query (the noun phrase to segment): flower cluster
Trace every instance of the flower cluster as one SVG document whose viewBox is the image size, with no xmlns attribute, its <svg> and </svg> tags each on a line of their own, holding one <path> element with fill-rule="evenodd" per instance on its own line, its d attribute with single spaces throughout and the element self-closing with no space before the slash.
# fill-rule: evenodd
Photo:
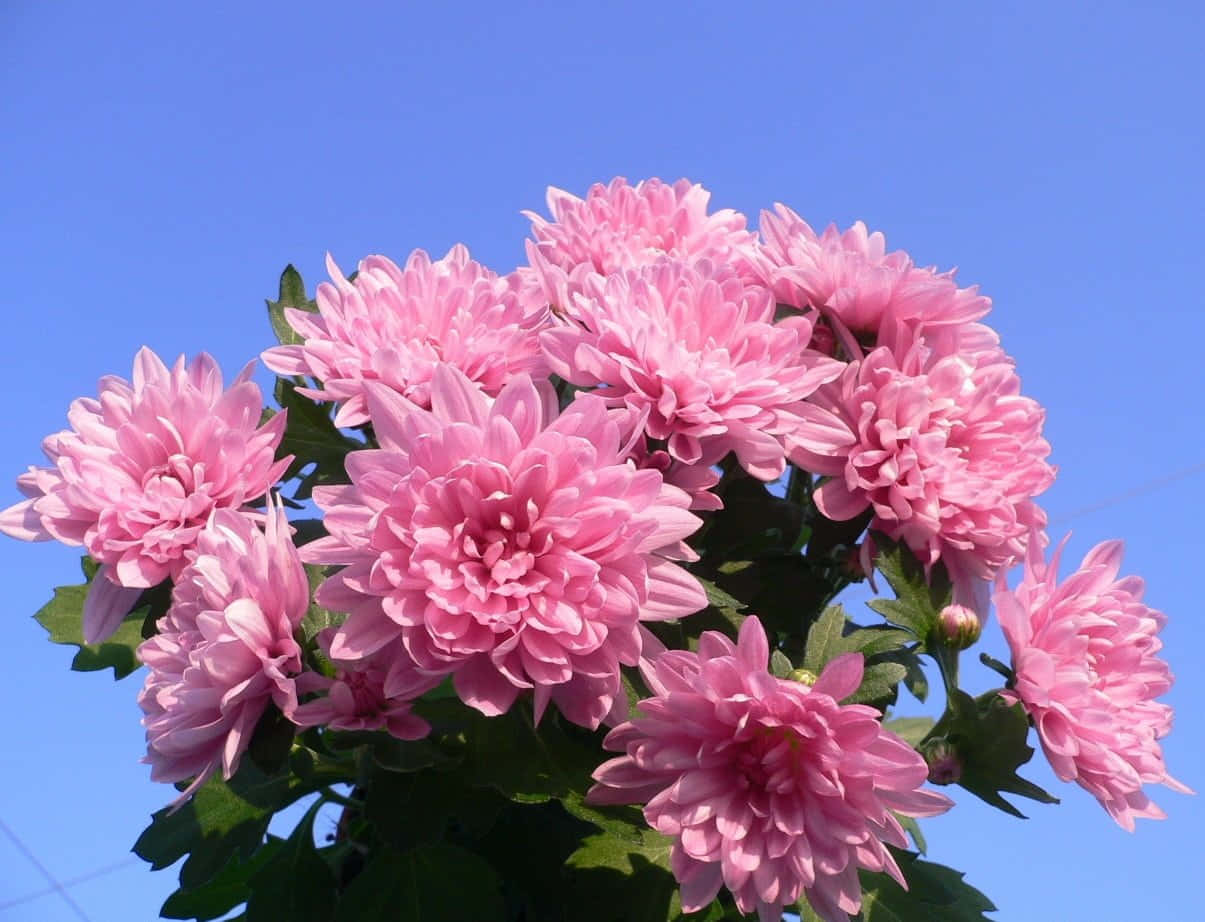
<svg viewBox="0 0 1205 922">
<path fill-rule="evenodd" d="M 0 513 L 0 532 L 83 547 L 97 566 L 80 619 L 84 642 L 105 642 L 132 611 L 171 595 L 136 654 L 148 671 L 140 699 L 153 779 L 181 784 L 185 798 L 212 778 L 231 779 L 261 725 L 301 732 L 300 760 L 327 757 L 346 770 L 341 750 L 375 734 L 394 748 L 432 737 L 464 743 L 465 728 L 521 708 L 537 734 L 551 722 L 574 735 L 619 754 L 596 769 L 590 804 L 640 804 L 647 824 L 671 841 L 669 862 L 687 912 L 705 908 L 726 887 L 739 909 L 769 922 L 803 901 L 826 922 L 846 922 L 863 908 L 860 872 L 883 873 L 908 886 L 894 850 L 908 845 L 901 818 L 939 815 L 952 801 L 921 787 L 928 778 L 984 793 L 941 722 L 913 748 L 882 722 L 923 640 L 955 696 L 957 654 L 977 641 L 988 616 L 989 588 L 1014 657 L 1009 686 L 990 701 L 1034 726 L 1057 776 L 1087 788 L 1121 826 L 1163 815 L 1142 790 L 1146 783 L 1188 790 L 1168 775 L 1159 741 L 1171 727 L 1171 708 L 1154 700 L 1173 684 L 1156 636 L 1165 618 L 1142 603 L 1142 582 L 1119 577 L 1120 542 L 1098 545 L 1072 577 L 1059 584 L 1038 499 L 1055 479 L 1041 405 L 1023 393 L 1014 362 L 986 321 L 991 301 L 947 272 L 921 266 L 862 224 L 818 233 L 785 205 L 764 213 L 756 233 L 735 210 L 709 211 L 709 192 L 694 183 L 614 180 L 579 197 L 551 189 L 548 218 L 533 214 L 526 264 L 503 276 L 475 262 L 460 244 L 436 261 L 416 250 L 403 265 L 372 255 L 348 278 L 331 261 L 314 303 L 286 308 L 274 321 L 288 340 L 261 353 L 266 366 L 292 381 L 303 421 L 265 413 L 249 365 L 227 389 L 209 355 L 167 366 L 147 348 L 137 353 L 131 381 L 111 376 L 69 408 L 69 428 L 43 441 L 49 463 L 17 478 L 25 498 Z M 911 556 L 917 600 L 889 602 L 911 632 L 857 630 L 826 599 L 879 564 L 894 586 L 902 577 L 877 555 L 887 545 Z M 809 579 L 785 614 L 741 612 L 712 580 L 807 562 Z M 286 473 L 314 463 L 319 522 L 292 528 L 272 490 Z M 740 521 L 742 506 L 785 511 L 780 522 Z M 452 731 L 434 716 L 447 703 L 460 709 Z M 1025 561 L 1021 584 L 1007 590 L 1008 571 Z M 372 768 L 361 758 L 353 780 L 362 785 Z M 785 476 L 785 497 L 768 488 Z"/>
</svg>

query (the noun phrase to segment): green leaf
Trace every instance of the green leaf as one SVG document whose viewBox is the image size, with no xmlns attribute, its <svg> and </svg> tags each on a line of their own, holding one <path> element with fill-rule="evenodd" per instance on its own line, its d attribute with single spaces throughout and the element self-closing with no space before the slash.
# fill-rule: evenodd
<svg viewBox="0 0 1205 922">
<path fill-rule="evenodd" d="M 904 740 L 915 748 L 935 726 L 935 721 L 928 717 L 901 717 L 883 721 L 883 728 L 890 731 Z"/>
<path fill-rule="evenodd" d="M 916 818 L 892 811 L 895 817 L 905 831 L 910 835 L 917 850 L 922 855 L 927 852 L 927 844 L 919 823 Z"/>
<path fill-rule="evenodd" d="M 348 483 L 344 468 L 344 459 L 349 452 L 365 448 L 365 444 L 343 434 L 334 424 L 331 414 L 332 404 L 319 404 L 298 393 L 294 381 L 278 377 L 275 392 L 276 401 L 288 412 L 287 424 L 278 452 L 278 458 L 292 453 L 294 459 L 282 476 L 285 481 L 300 476 L 302 470 L 313 464 L 314 468 L 304 475 L 294 497 L 308 499 L 315 484 Z"/>
<path fill-rule="evenodd" d="M 339 627 L 346 619 L 346 614 L 332 612 L 313 601 L 314 594 L 326 577 L 326 567 L 306 563 L 305 567 L 309 584 L 311 601 L 301 624 L 302 634 L 307 642 L 311 641 L 323 630 L 330 627 Z"/>
<path fill-rule="evenodd" d="M 323 801 L 317 801 L 306 813 L 288 839 L 267 862 L 251 876 L 251 891 L 246 910 L 247 922 L 278 922 L 281 918 L 293 922 L 330 922 L 337 901 L 335 877 L 327 864 L 315 848 L 313 822 Z"/>
<path fill-rule="evenodd" d="M 930 922 L 939 918 L 943 922 L 992 922 L 983 913 L 995 911 L 995 907 L 986 896 L 963 880 L 964 874 L 942 865 L 922 860 L 914 853 L 891 849 L 909 885 L 906 891 L 885 873 L 862 871 L 860 875 L 863 891 L 861 919 L 865 922 Z"/>
<path fill-rule="evenodd" d="M 1015 771 L 1030 760 L 1034 751 L 1027 743 L 1029 721 L 1020 702 L 1010 705 L 994 690 L 975 699 L 957 689 L 948 698 L 946 712 L 930 734 L 929 740 L 944 739 L 954 747 L 962 764 L 961 777 L 957 783 L 986 802 L 1017 817 L 1026 818 L 1013 804 L 1001 796 L 1001 792 L 1019 795 L 1044 803 L 1059 803 L 1057 799 L 1038 786 L 1018 776 Z"/>
<path fill-rule="evenodd" d="M 770 659 L 770 671 L 773 676 L 780 678 L 787 678 L 794 669 L 794 667 L 789 658 L 779 650 L 776 649 L 772 651 Z"/>
<path fill-rule="evenodd" d="M 910 632 L 883 625 L 855 629 L 841 637 L 836 643 L 836 653 L 859 652 L 868 658 L 897 651 L 915 641 Z"/>
<path fill-rule="evenodd" d="M 367 788 L 364 815 L 373 825 L 383 840 L 400 851 L 441 841 L 450 825 L 462 830 L 471 830 L 474 835 L 485 835 L 508 800 L 490 789 L 470 787 L 459 774 L 429 770 L 403 773 L 380 769 L 373 774 Z"/>
<path fill-rule="evenodd" d="M 271 774 L 279 771 L 288 759 L 297 728 L 274 704 L 270 703 L 257 723 L 247 750 L 247 755 L 261 771 Z"/>
<path fill-rule="evenodd" d="M 874 533 L 873 537 L 877 551 L 875 565 L 897 595 L 895 600 L 876 599 L 869 602 L 868 606 L 888 620 L 908 630 L 923 644 L 937 620 L 938 614 L 952 599 L 952 585 L 944 567 L 940 562 L 932 566 L 928 581 L 923 566 L 905 543 L 895 541 L 880 533 Z"/>
<path fill-rule="evenodd" d="M 808 633 L 803 664 L 803 668 L 819 675 L 825 665 L 841 651 L 841 643 L 846 622 L 846 615 L 841 605 L 833 605 L 826 609 L 811 627 Z"/>
<path fill-rule="evenodd" d="M 217 777 L 210 778 L 189 800 L 173 812 L 170 807 L 156 812 L 132 849 L 156 870 L 169 866 L 185 855 L 189 856 L 180 873 L 181 886 L 192 889 L 216 876 L 234 855 L 247 859 L 262 843 L 271 815 L 305 795 L 327 784 L 345 780 L 345 775 L 322 772 L 317 765 L 314 775 L 304 781 L 286 774 L 267 776 L 249 760 L 245 760 L 229 785 Z"/>
<path fill-rule="evenodd" d="M 269 836 L 267 842 L 255 852 L 248 861 L 240 861 L 237 856 L 233 857 L 218 874 L 206 883 L 194 889 L 178 890 L 169 896 L 160 911 L 161 917 L 171 919 L 194 919 L 200 922 L 217 918 L 224 915 L 247 900 L 251 894 L 249 882 L 252 876 L 273 857 L 283 844 L 284 840 Z"/>
<path fill-rule="evenodd" d="M 669 869 L 670 839 L 645 826 L 635 841 L 604 833 L 588 837 L 568 859 L 564 867 L 574 899 L 574 922 L 626 922 L 631 919 L 653 922 L 672 918 L 681 912 L 672 910 L 679 886 Z"/>
<path fill-rule="evenodd" d="M 304 283 L 300 274 L 290 263 L 283 272 L 280 279 L 278 301 L 266 300 L 268 315 L 274 333 L 281 345 L 296 345 L 304 343 L 304 339 L 295 332 L 284 316 L 284 309 L 289 307 L 311 312 L 318 312 L 317 303 L 307 297 Z"/>
<path fill-rule="evenodd" d="M 862 682 L 857 691 L 843 700 L 843 704 L 856 704 L 882 701 L 888 699 L 894 700 L 898 685 L 907 673 L 907 668 L 899 663 L 891 662 L 879 662 L 866 667 L 864 673 Z"/>
<path fill-rule="evenodd" d="M 53 643 L 76 646 L 78 650 L 71 664 L 71 670 L 85 672 L 112 668 L 115 679 L 120 679 L 135 671 L 140 666 L 135 652 L 143 639 L 142 628 L 146 615 L 146 608 L 138 606 L 120 624 L 116 632 L 104 642 L 94 645 L 86 644 L 83 639 L 82 624 L 84 604 L 95 568 L 85 566 L 85 572 L 90 578 L 87 584 L 55 587 L 53 598 L 34 615 L 35 620 L 48 632 Z"/>
<path fill-rule="evenodd" d="M 361 873 L 355 877 L 344 893 L 335 916 L 336 922 L 428 922 L 459 919 L 487 922 L 503 919 L 505 910 L 501 892 L 501 880 L 489 863 L 476 854 L 452 845 L 440 844 L 417 848 L 404 852 L 384 848 L 371 857 Z"/>
</svg>

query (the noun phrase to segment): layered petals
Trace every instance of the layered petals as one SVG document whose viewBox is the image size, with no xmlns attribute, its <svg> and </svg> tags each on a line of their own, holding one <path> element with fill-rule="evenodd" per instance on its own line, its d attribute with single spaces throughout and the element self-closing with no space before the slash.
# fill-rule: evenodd
<svg viewBox="0 0 1205 922">
<path fill-rule="evenodd" d="M 847 922 L 862 906 L 857 870 L 885 871 L 906 884 L 885 845 L 904 846 L 904 833 L 892 812 L 908 816 L 935 816 L 953 805 L 945 796 L 920 789 L 928 774 L 924 760 L 908 745 L 881 727 L 876 709 L 837 703 L 861 684 L 863 665 L 858 653 L 836 658 L 812 686 L 776 678 L 768 674 L 769 644 L 758 618 L 749 616 L 742 625 L 737 644 L 713 631 L 702 634 L 697 652 L 668 651 L 642 666 L 654 696 L 639 703 L 639 716 L 612 729 L 603 745 L 622 754 L 599 767 L 588 800 L 600 804 L 640 803 L 649 826 L 674 839 L 670 865 L 681 886 L 684 912 L 702 910 L 726 885 L 743 913 L 757 912 L 762 920 L 781 920 L 784 909 L 805 898 L 825 922 Z"/>
</svg>

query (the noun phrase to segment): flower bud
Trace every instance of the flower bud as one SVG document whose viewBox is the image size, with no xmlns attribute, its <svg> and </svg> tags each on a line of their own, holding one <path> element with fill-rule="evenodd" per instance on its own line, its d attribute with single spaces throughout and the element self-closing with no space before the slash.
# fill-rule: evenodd
<svg viewBox="0 0 1205 922">
<path fill-rule="evenodd" d="M 936 631 L 939 641 L 944 645 L 956 650 L 965 650 L 979 639 L 982 629 L 981 623 L 975 612 L 962 605 L 952 604 L 943 608 L 938 617 Z"/>
<path fill-rule="evenodd" d="M 818 679 L 818 676 L 810 670 L 802 668 L 798 668 L 791 671 L 787 677 L 789 680 L 798 682 L 810 686 L 814 685 Z"/>
<path fill-rule="evenodd" d="M 926 743 L 919 749 L 929 768 L 928 779 L 931 783 L 938 785 L 947 785 L 958 781 L 962 774 L 962 761 L 955 747 L 946 738 L 937 738 Z"/>
</svg>

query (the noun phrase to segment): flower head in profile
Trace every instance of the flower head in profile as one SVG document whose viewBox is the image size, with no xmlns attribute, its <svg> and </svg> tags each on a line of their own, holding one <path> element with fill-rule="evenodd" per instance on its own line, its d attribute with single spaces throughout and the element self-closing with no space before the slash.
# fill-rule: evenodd
<svg viewBox="0 0 1205 922">
<path fill-rule="evenodd" d="M 1162 645 L 1157 635 L 1167 619 L 1142 601 L 1144 582 L 1137 576 L 1118 578 L 1124 545 L 1119 541 L 1103 542 L 1088 552 L 1077 570 L 1060 584 L 1057 573 L 1065 538 L 1048 565 L 1042 559 L 1041 541 L 1033 540 L 1021 583 L 1011 592 L 1002 583 L 994 598 L 1000 623 L 1010 645 L 1017 680 L 1013 691 L 1034 721 L 1045 754 L 1059 779 L 1075 782 L 1092 794 L 1119 825 L 1132 832 L 1137 817 L 1162 818 L 1166 815 L 1145 793 L 1144 784 L 1162 784 L 1183 794 L 1192 792 L 1168 774 L 1159 741 L 1172 729 L 1172 707 L 1154 700 L 1171 688 L 1173 678 L 1167 664 L 1157 656 Z"/>
<path fill-rule="evenodd" d="M 112 375 L 101 380 L 98 399 L 80 398 L 73 402 L 67 415 L 71 428 L 46 437 L 42 447 L 52 466 L 33 468 L 17 482 L 28 498 L 0 513 L 0 532 L 26 540 L 54 539 L 83 548 L 102 566 L 92 583 L 84 613 L 84 637 L 95 644 L 111 635 L 143 589 L 178 576 L 200 532 L 216 509 L 238 509 L 266 493 L 292 459 L 273 460 L 287 419 L 282 412 L 260 427 L 263 400 L 249 364 L 224 391 L 221 372 L 214 360 L 203 352 L 187 364 L 182 355 L 170 370 L 150 349 L 144 348 L 136 355 L 131 382 Z"/>
<path fill-rule="evenodd" d="M 150 671 L 137 701 L 143 709 L 152 779 L 170 783 L 193 779 L 184 796 L 194 791 L 219 769 L 228 780 L 236 770 L 257 723 L 271 702 L 288 714 L 297 704 L 294 676 L 301 670 L 301 651 L 293 636 L 309 606 L 309 585 L 281 507 L 270 508 L 263 532 L 253 519 L 230 510 L 218 510 L 198 537 L 190 562 L 177 579 L 168 613 L 158 622 L 158 634 L 139 645 L 138 656 Z"/>
<path fill-rule="evenodd" d="M 335 662 L 336 673 L 333 679 L 308 670 L 296 679 L 298 695 L 314 692 L 325 693 L 299 705 L 288 717 L 301 727 L 326 726 L 336 730 L 385 730 L 398 739 L 407 740 L 421 739 L 430 732 L 430 724 L 410 711 L 413 700 L 440 683 L 441 677 L 420 673 L 407 655 L 390 655 L 391 651 L 385 650 L 357 662 Z M 328 628 L 318 634 L 318 644 L 328 659 L 335 629 Z M 387 697 L 384 689 L 388 682 L 394 694 Z"/>
<path fill-rule="evenodd" d="M 556 188 L 548 188 L 547 199 L 551 220 L 529 211 L 524 213 L 532 222 L 533 244 L 529 245 L 533 273 L 541 281 L 550 301 L 560 309 L 568 307 L 573 292 L 580 291 L 590 277 L 648 265 L 665 256 L 689 263 L 705 258 L 715 264 L 732 264 L 744 278 L 754 279 L 753 258 L 756 251 L 756 236 L 746 228 L 746 216 L 728 208 L 708 214 L 709 191 L 683 178 L 672 184 L 653 177 L 631 185 L 621 176 L 607 184 L 595 183 L 583 199 Z"/>
<path fill-rule="evenodd" d="M 958 289 L 952 274 L 916 266 L 904 251 L 887 252 L 883 233 L 869 231 L 860 220 L 843 232 L 831 225 L 818 235 L 795 211 L 778 204 L 774 212 L 763 211 L 759 226 L 764 242 L 759 263 L 762 278 L 771 286 L 778 302 L 801 309 L 813 308 L 837 320 L 857 336 L 874 338 L 887 316 L 927 327 L 974 322 L 989 312 L 992 303 L 973 288 Z"/>
<path fill-rule="evenodd" d="M 1033 499 L 1052 484 L 1056 470 L 1046 461 L 1051 448 L 1042 435 L 1044 412 L 1038 403 L 1022 394 L 1012 360 L 972 323 L 949 342 L 905 333 L 848 365 L 840 379 L 817 392 L 814 413 L 822 415 L 828 425 L 817 424 L 818 439 L 796 441 L 791 459 L 807 470 L 830 477 L 815 491 L 815 504 L 826 517 L 844 522 L 872 509 L 871 528 L 906 543 L 927 566 L 942 561 L 956 584 L 957 600 L 984 615 L 988 580 L 1023 558 L 1031 530 L 1044 524 L 1044 514 Z"/>
<path fill-rule="evenodd" d="M 825 922 L 845 922 L 861 908 L 859 869 L 885 872 L 907 885 L 886 844 L 905 847 L 907 838 L 893 813 L 914 817 L 940 814 L 952 805 L 943 795 L 921 789 L 929 771 L 924 761 L 908 744 L 881 727 L 875 708 L 837 703 L 857 689 L 864 673 L 861 654 L 846 654 L 831 661 L 812 686 L 774 677 L 767 672 L 770 649 L 758 618 L 748 617 L 742 625 L 737 645 L 715 631 L 702 634 L 697 652 L 667 651 L 642 670 L 653 696 L 639 703 L 639 716 L 614 728 L 603 743 L 609 750 L 625 753 L 599 767 L 588 800 L 597 804 L 642 804 L 648 824 L 674 840 L 670 865 L 682 888 L 682 906 L 687 913 L 704 908 L 725 885 L 743 913 L 757 911 L 762 922 L 779 922 L 784 908 L 804 897 Z"/>
<path fill-rule="evenodd" d="M 628 461 L 621 426 L 598 397 L 580 396 L 558 417 L 553 389 L 516 375 L 493 401 L 456 368 L 439 366 L 432 377 L 430 410 L 420 408 L 384 386 L 369 384 L 368 405 L 381 450 L 352 452 L 345 463 L 352 484 L 314 489 L 330 535 L 304 547 L 306 561 L 345 567 L 321 585 L 315 598 L 329 609 L 351 613 L 331 641 L 331 657 L 352 664 L 377 655 L 408 656 L 422 672 L 452 676 L 459 697 L 489 716 L 505 712 L 521 692 L 532 688 L 538 716 L 551 699 L 572 722 L 595 728 L 620 696 L 619 664 L 635 665 L 641 652 L 639 621 L 683 617 L 707 605 L 700 583 L 672 561 L 695 557 L 682 541 L 699 526 L 686 493 L 664 483 L 658 470 L 638 470 Z M 382 689 L 387 698 L 399 694 L 398 680 L 389 674 Z"/>
<path fill-rule="evenodd" d="M 663 258 L 648 266 L 593 279 L 567 312 L 566 321 L 542 333 L 541 341 L 553 372 L 576 385 L 595 388 L 611 407 L 624 407 L 647 416 L 646 431 L 650 439 L 663 440 L 672 459 L 688 465 L 712 465 L 731 450 L 746 471 L 762 480 L 773 480 L 785 470 L 784 439 L 807 425 L 803 400 L 842 371 L 840 363 L 805 349 L 812 332 L 807 318 L 798 317 L 793 324 L 773 324 L 774 302 L 765 288 L 748 288 L 730 266 Z"/>
<path fill-rule="evenodd" d="M 495 395 L 513 374 L 544 372 L 537 336 L 548 315 L 547 305 L 530 301 L 522 291 L 517 277 L 500 277 L 471 259 L 464 245 L 456 245 L 441 259 L 433 262 L 423 250 L 414 250 L 403 269 L 383 256 L 370 256 L 361 262 L 354 281 L 347 280 L 328 256 L 327 265 L 333 281 L 320 284 L 316 293 L 317 313 L 286 307 L 285 318 L 305 342 L 266 349 L 262 357 L 266 366 L 280 374 L 310 376 L 321 382 L 321 389 L 299 388 L 299 392 L 314 399 L 340 402 L 335 421 L 338 426 L 355 426 L 368 421 L 364 382 L 378 380 L 420 406 L 429 407 L 432 372 L 438 363 L 452 364 L 489 395 Z"/>
</svg>

